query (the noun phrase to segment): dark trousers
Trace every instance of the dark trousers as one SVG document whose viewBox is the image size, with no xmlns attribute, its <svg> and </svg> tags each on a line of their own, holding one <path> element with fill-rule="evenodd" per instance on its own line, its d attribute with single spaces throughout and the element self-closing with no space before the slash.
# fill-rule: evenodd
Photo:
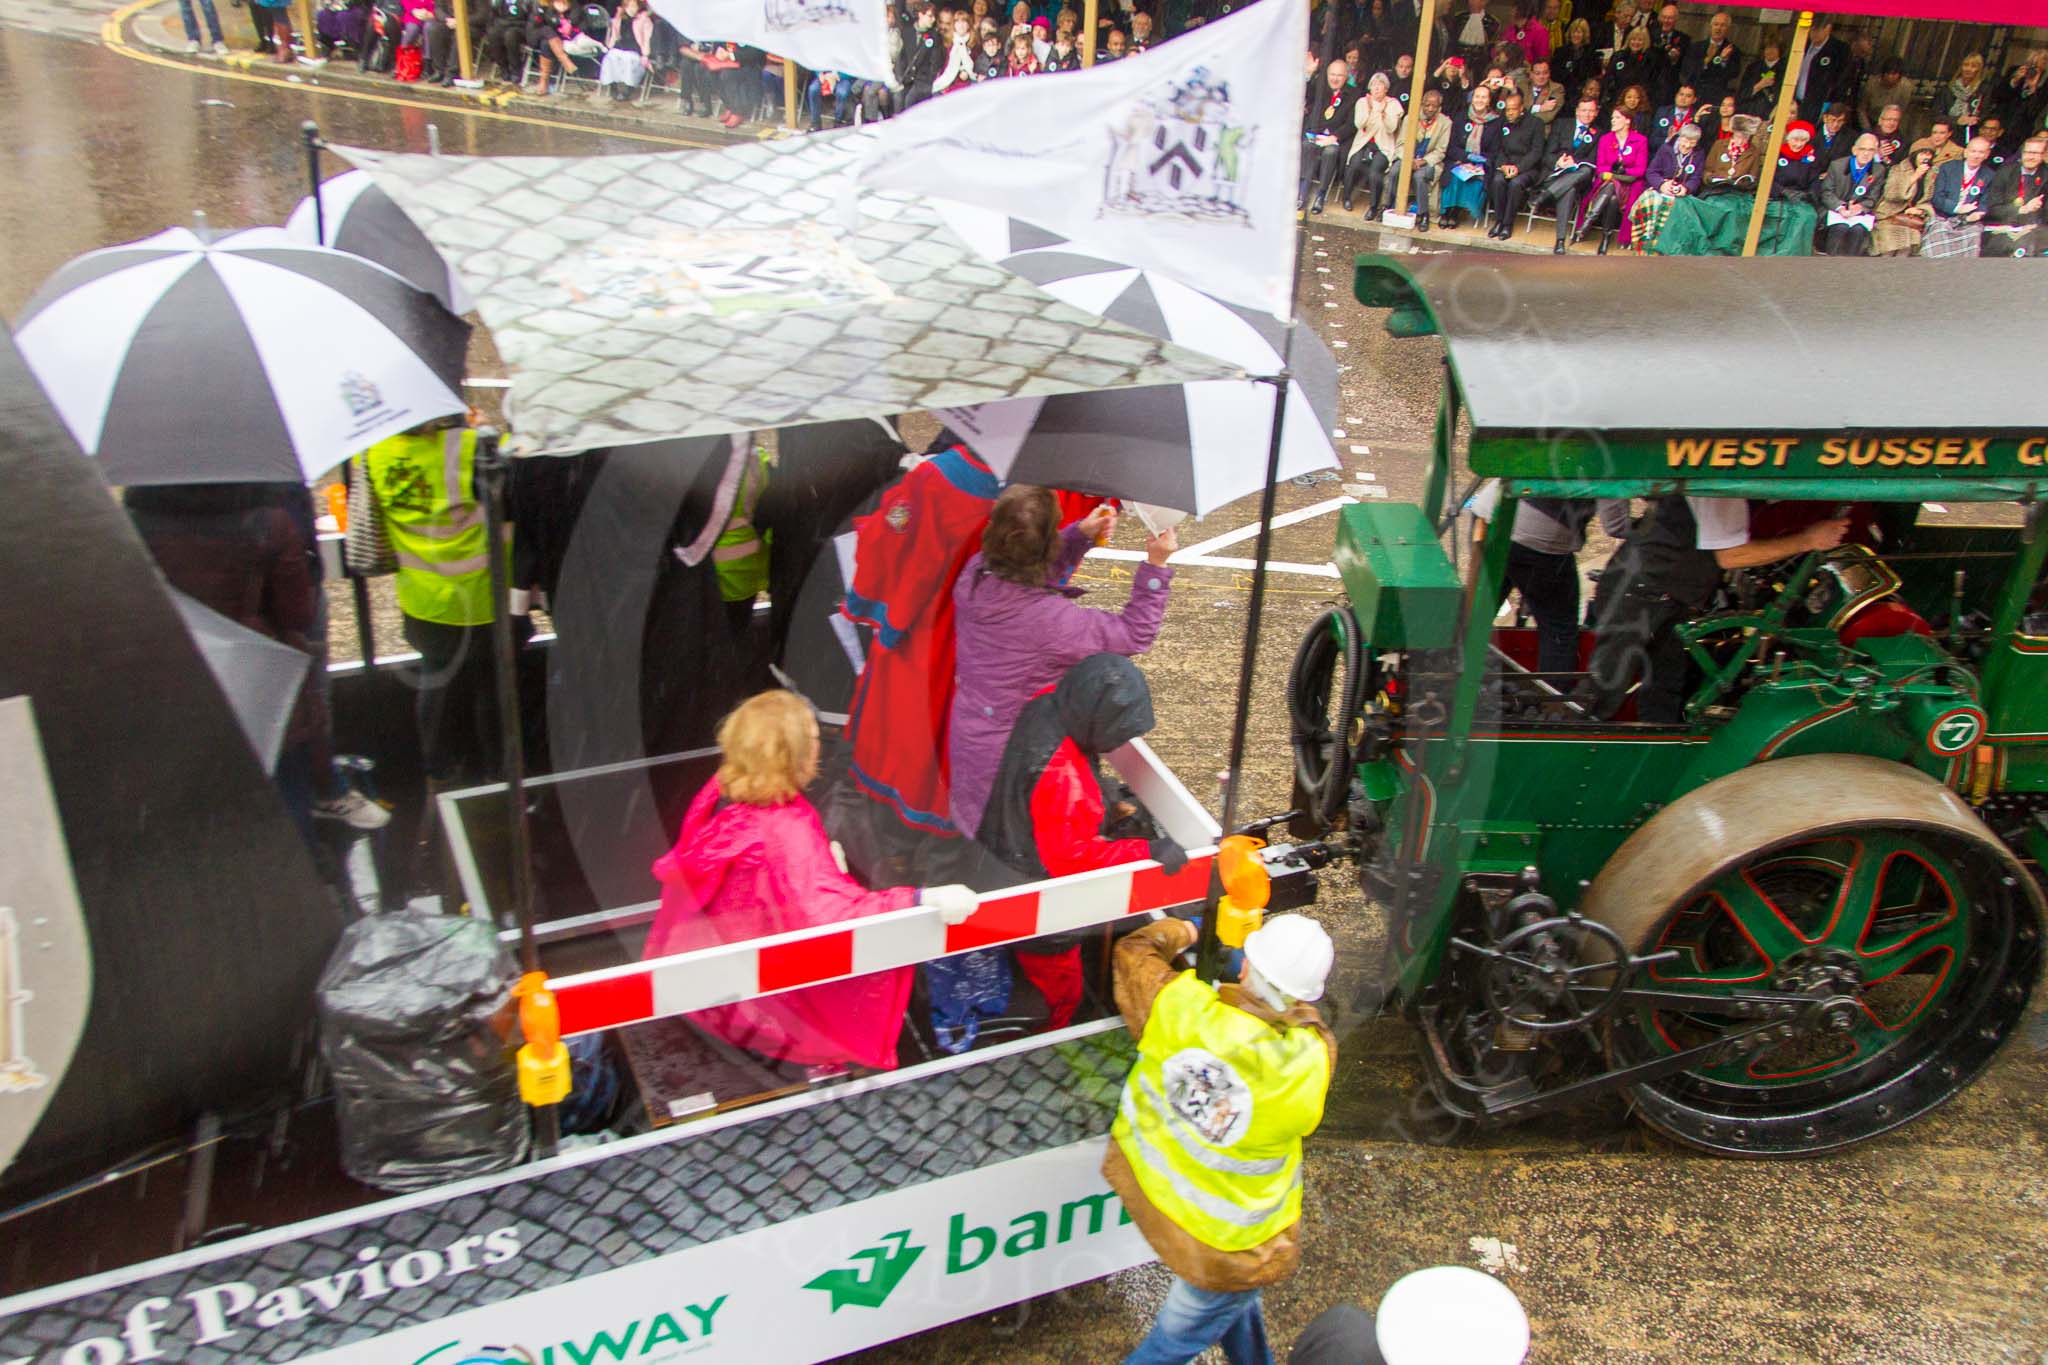
<svg viewBox="0 0 2048 1365">
<path fill-rule="evenodd" d="M 1869 230 L 1860 226 L 1845 224 L 1838 224 L 1824 228 L 1822 235 L 1822 253 L 1832 256 L 1866 256 L 1870 254 L 1872 236 Z"/>
<path fill-rule="evenodd" d="M 1578 667 L 1578 647 L 1580 584 L 1575 556 L 1538 551 L 1516 543 L 1510 546 L 1501 598 L 1511 588 L 1520 592 L 1523 604 L 1535 621 L 1538 634 L 1538 671 L 1546 674 L 1575 672 Z"/>
<path fill-rule="evenodd" d="M 457 46 L 455 30 L 438 21 L 428 29 L 425 47 L 425 76 L 429 79 L 452 79 L 459 74 Z"/>
<path fill-rule="evenodd" d="M 1320 146 L 1310 143 L 1303 146 L 1298 207 L 1307 208 L 1312 189 L 1319 201 L 1327 195 L 1342 164 L 1342 148 L 1336 145 Z"/>
<path fill-rule="evenodd" d="M 1493 214 L 1495 227 L 1504 231 L 1512 227 L 1513 219 L 1527 199 L 1532 181 L 1528 175 L 1506 176 L 1499 167 L 1488 171 L 1486 183 L 1487 203 Z"/>
<path fill-rule="evenodd" d="M 483 44 L 483 56 L 479 64 L 494 62 L 505 79 L 516 82 L 522 75 L 526 49 L 524 22 L 498 20 L 493 22 L 486 32 Z"/>
<path fill-rule="evenodd" d="M 417 678 L 416 713 L 425 775 L 439 782 L 486 778 L 498 772 L 501 747 L 490 625 L 452 626 L 407 617 L 404 621 L 404 637 L 421 656 Z M 522 617 L 514 622 L 515 644 L 522 646 L 532 635 L 531 622 Z"/>
<path fill-rule="evenodd" d="M 1547 204 L 1553 205 L 1556 219 L 1556 240 L 1564 243 L 1575 222 L 1579 206 L 1594 174 L 1593 167 L 1583 167 L 1555 175 L 1546 181 L 1537 193 L 1536 200 L 1539 208 Z"/>
<path fill-rule="evenodd" d="M 1399 163 L 1389 159 L 1376 145 L 1368 141 L 1362 150 L 1351 158 L 1345 170 L 1344 191 L 1347 197 L 1361 188 L 1366 196 L 1368 216 L 1375 216 L 1381 211 L 1383 198 L 1390 198 L 1396 186 L 1395 171 Z"/>
<path fill-rule="evenodd" d="M 1437 177 L 1437 167 L 1418 161 L 1411 174 L 1411 202 L 1415 205 L 1419 220 L 1424 226 L 1429 222 Z M 1405 211 L 1405 206 L 1395 204 L 1394 211 Z M 1391 178 L 1391 183 L 1398 186 L 1398 173 Z"/>
<path fill-rule="evenodd" d="M 1605 578 L 1596 600 L 1596 639 L 1587 678 L 1573 696 L 1597 719 L 1610 720 L 1622 709 L 1629 688 L 1640 678 L 1641 687 L 1637 694 L 1637 719 L 1651 723 L 1673 724 L 1683 722 L 1689 659 L 1674 629 L 1697 613 L 1681 602 L 1636 580 L 1610 595 Z"/>
<path fill-rule="evenodd" d="M 679 64 L 679 97 L 682 108 L 689 109 L 701 102 L 708 111 L 715 112 L 718 92 L 717 73 L 707 70 L 700 62 L 685 60 Z"/>
</svg>

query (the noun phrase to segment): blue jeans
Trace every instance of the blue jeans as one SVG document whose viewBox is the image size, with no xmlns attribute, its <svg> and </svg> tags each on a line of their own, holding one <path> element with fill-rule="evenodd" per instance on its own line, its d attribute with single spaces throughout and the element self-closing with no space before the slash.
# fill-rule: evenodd
<svg viewBox="0 0 2048 1365">
<path fill-rule="evenodd" d="M 822 83 L 819 77 L 812 76 L 804 93 L 805 112 L 812 123 L 818 123 L 820 119 L 822 92 Z M 843 126 L 847 121 L 847 111 L 852 92 L 852 81 L 842 78 L 837 83 L 833 94 L 835 123 Z"/>
<path fill-rule="evenodd" d="M 1185 1365 L 1211 1346 L 1220 1343 L 1230 1365 L 1275 1365 L 1267 1337 L 1260 1291 L 1215 1292 L 1200 1290 L 1177 1277 L 1148 1335 L 1126 1359 L 1123 1365 Z"/>
<path fill-rule="evenodd" d="M 193 0 L 178 0 L 184 29 L 188 42 L 201 42 L 201 33 L 193 10 Z M 198 0 L 210 34 L 210 41 L 217 44 L 223 41 L 222 31 L 213 0 Z"/>
</svg>

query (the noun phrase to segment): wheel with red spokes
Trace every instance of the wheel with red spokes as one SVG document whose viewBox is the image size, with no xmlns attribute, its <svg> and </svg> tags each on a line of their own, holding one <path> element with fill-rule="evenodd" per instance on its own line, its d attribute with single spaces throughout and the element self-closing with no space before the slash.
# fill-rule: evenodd
<svg viewBox="0 0 2048 1365">
<path fill-rule="evenodd" d="M 1815 1002 L 1795 1019 L 1760 1030 L 1758 1020 L 1662 1003 L 1618 1010 L 1610 1026 L 1616 1062 L 1641 1062 L 1728 1040 L 1691 1069 L 1638 1085 L 1632 1092 L 1644 1121 L 1685 1144 L 1736 1154 L 1797 1155 L 1844 1146 L 1906 1123 L 1952 1096 L 1976 1076 L 2022 1017 L 2039 967 L 2040 893 L 2012 854 L 1953 794 L 1915 771 L 1869 758 L 1812 756 L 1760 765 L 1709 784 L 1674 803 L 1630 838 L 1588 894 L 1587 913 L 1619 931 L 1635 952 L 1663 958 L 1639 971 L 1635 984 L 1709 998 L 1742 992 L 1798 993 Z"/>
</svg>

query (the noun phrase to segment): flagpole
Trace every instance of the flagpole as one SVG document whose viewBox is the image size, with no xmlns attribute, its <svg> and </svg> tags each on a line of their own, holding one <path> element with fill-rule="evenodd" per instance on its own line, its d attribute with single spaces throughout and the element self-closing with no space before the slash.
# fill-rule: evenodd
<svg viewBox="0 0 2048 1365">
<path fill-rule="evenodd" d="M 1752 257 L 1756 254 L 1775 176 L 1778 153 L 1797 86 L 1813 20 L 1813 11 L 1807 10 L 1799 13 L 1786 64 L 1786 74 L 1779 89 L 1742 252 L 1742 257 Z"/>
<path fill-rule="evenodd" d="M 1249 608 L 1249 616 L 1242 651 L 1226 773 L 1222 825 L 1226 836 L 1236 828 L 1243 778 L 1243 763 L 1273 531 L 1277 485 L 1283 440 L 1286 402 L 1291 384 L 1291 351 L 1295 324 L 1288 324 L 1283 342 L 1281 371 L 1256 380 L 1273 386 L 1274 399 Z M 1197 974 L 1202 980 L 1214 982 L 1219 976 L 1221 948 L 1217 935 L 1218 905 L 1222 890 L 1220 858 L 1212 860 L 1211 875 L 1197 942 Z"/>
<path fill-rule="evenodd" d="M 1384 217 L 1389 221 L 1396 217 L 1405 220 L 1401 225 L 1412 227 L 1415 221 L 1408 209 L 1415 153 L 1418 142 L 1418 122 L 1427 83 L 1436 0 L 1422 0 L 1415 63 L 1411 79 L 1411 103 L 1402 127 L 1402 151 L 1393 206 Z M 1424 215 L 1428 213 L 1428 205 L 1423 205 Z"/>
<path fill-rule="evenodd" d="M 1081 64 L 1084 69 L 1094 66 L 1096 53 L 1097 29 L 1099 18 L 1098 0 L 1084 0 L 1081 39 Z"/>
</svg>

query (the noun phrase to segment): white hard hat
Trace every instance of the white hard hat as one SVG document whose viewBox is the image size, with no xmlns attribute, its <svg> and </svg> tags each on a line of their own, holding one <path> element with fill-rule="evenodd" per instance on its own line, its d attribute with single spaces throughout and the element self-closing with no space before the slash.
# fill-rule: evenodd
<svg viewBox="0 0 2048 1365">
<path fill-rule="evenodd" d="M 1531 1337 L 1526 1314 L 1512 1290 L 1493 1276 L 1466 1266 L 1438 1266 L 1409 1273 L 1390 1287 L 1381 1300 L 1375 1322 L 1375 1340 L 1387 1365 L 1518 1365 L 1526 1359 Z"/>
<path fill-rule="evenodd" d="M 1271 918 L 1245 939 L 1243 950 L 1246 958 L 1263 978 L 1295 1000 L 1312 1001 L 1321 998 L 1334 958 L 1334 948 L 1327 933 L 1318 922 L 1297 913 Z"/>
</svg>

